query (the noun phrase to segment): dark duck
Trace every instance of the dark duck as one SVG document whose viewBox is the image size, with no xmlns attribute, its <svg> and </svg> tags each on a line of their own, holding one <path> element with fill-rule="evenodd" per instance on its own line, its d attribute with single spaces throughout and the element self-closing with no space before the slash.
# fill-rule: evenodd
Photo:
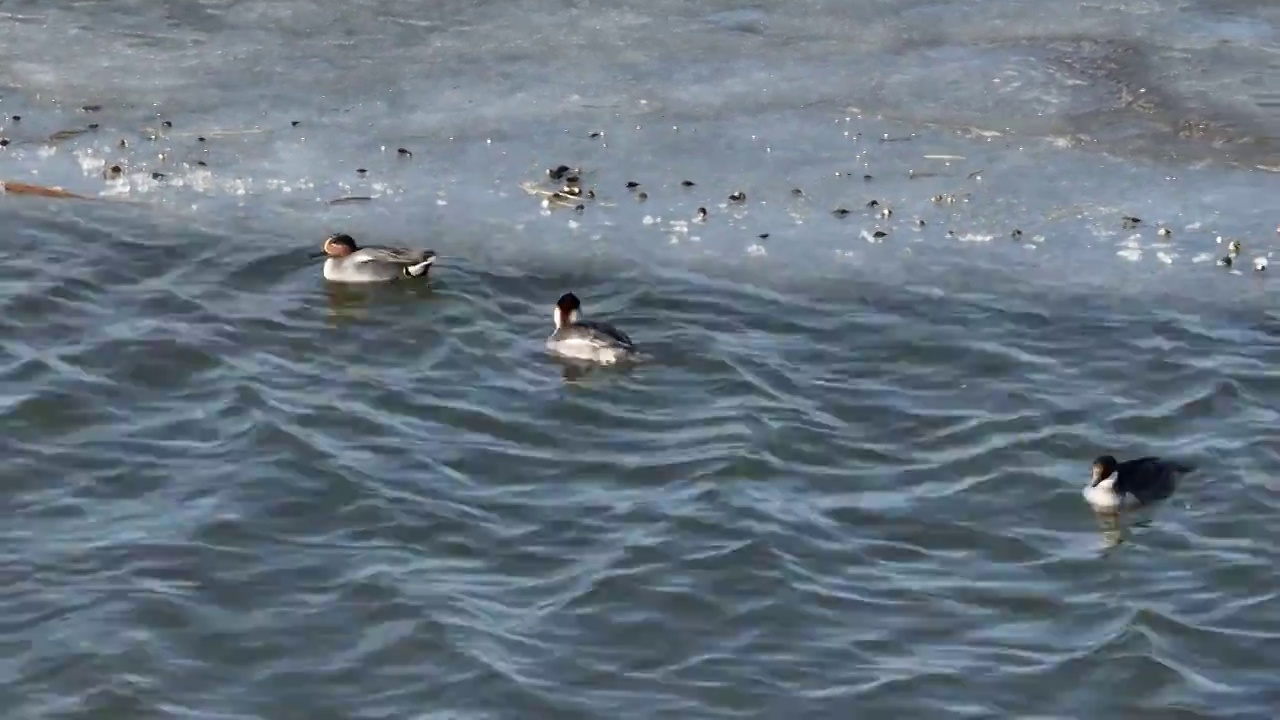
<svg viewBox="0 0 1280 720">
<path fill-rule="evenodd" d="M 1192 465 L 1151 456 L 1120 462 L 1110 455 L 1103 455 L 1093 461 L 1091 484 L 1082 491 L 1085 498 L 1093 507 L 1102 510 L 1120 510 L 1125 501 L 1126 495 L 1134 498 L 1130 505 L 1143 506 L 1169 497 L 1173 492 L 1178 478 L 1195 470 Z"/>
</svg>

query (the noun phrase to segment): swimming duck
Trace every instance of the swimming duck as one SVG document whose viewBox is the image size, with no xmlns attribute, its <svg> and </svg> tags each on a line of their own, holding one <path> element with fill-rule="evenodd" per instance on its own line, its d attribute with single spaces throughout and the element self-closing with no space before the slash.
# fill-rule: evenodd
<svg viewBox="0 0 1280 720">
<path fill-rule="evenodd" d="M 348 234 L 334 234 L 326 239 L 320 253 L 314 254 L 313 258 L 327 257 L 323 267 L 323 277 L 328 281 L 355 283 L 390 281 L 399 278 L 425 278 L 436 257 L 435 251 L 379 246 L 358 247 L 354 239 Z"/>
<path fill-rule="evenodd" d="M 1082 491 L 1086 501 L 1097 509 L 1114 511 L 1121 509 L 1126 495 L 1131 495 L 1138 505 L 1145 505 L 1168 497 L 1173 493 L 1178 476 L 1194 471 L 1194 467 L 1177 461 L 1165 461 L 1153 455 L 1119 463 L 1113 456 L 1103 455 L 1093 461 L 1091 483 Z"/>
<path fill-rule="evenodd" d="M 609 364 L 634 356 L 636 349 L 632 341 L 626 334 L 609 324 L 601 322 L 585 321 L 579 319 L 581 303 L 575 293 L 569 292 L 560 297 L 553 311 L 555 330 L 546 340 L 546 348 L 552 352 L 563 357 Z"/>
</svg>

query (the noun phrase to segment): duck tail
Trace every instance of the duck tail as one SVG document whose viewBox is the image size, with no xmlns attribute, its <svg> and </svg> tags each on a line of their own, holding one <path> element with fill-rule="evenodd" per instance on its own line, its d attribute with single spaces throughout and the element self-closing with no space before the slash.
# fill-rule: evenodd
<svg viewBox="0 0 1280 720">
<path fill-rule="evenodd" d="M 1197 469 L 1196 465 L 1180 461 L 1176 461 L 1172 463 L 1173 468 L 1180 474 L 1188 474 L 1193 472 Z"/>
<path fill-rule="evenodd" d="M 426 259 L 422 262 L 415 264 L 402 267 L 402 273 L 405 277 L 414 278 L 420 277 L 427 274 L 435 260 L 434 256 Z"/>
</svg>

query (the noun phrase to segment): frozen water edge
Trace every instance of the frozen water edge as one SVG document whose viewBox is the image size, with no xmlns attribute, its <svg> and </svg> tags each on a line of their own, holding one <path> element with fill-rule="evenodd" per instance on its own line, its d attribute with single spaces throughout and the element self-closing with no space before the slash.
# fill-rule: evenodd
<svg viewBox="0 0 1280 720">
<path fill-rule="evenodd" d="M 699 225 L 702 246 L 730 252 L 725 228 L 749 238 L 768 231 L 770 240 L 787 237 L 788 253 L 807 245 L 841 250 L 847 239 L 878 228 L 891 234 L 883 241 L 1005 241 L 1047 254 L 1109 243 L 1136 260 L 1167 250 L 1206 251 L 1217 236 L 1251 238 L 1252 251 L 1270 247 L 1276 224 L 1262 197 L 1274 196 L 1280 177 L 1219 167 L 1174 168 L 1061 146 L 1060 142 L 996 135 L 963 137 L 958 132 L 918 131 L 858 115 L 823 116 L 819 111 L 787 111 L 753 118 L 675 126 L 616 120 L 611 127 L 530 127 L 528 139 L 407 141 L 411 156 L 386 143 L 352 142 L 338 129 L 299 127 L 222 129 L 195 125 L 196 119 L 178 118 L 153 141 L 140 124 L 111 123 L 105 112 L 89 115 L 101 127 L 52 146 L 26 130 L 32 123 L 24 119 L 3 157 L 8 179 L 64 186 L 73 191 L 217 213 L 227 204 L 337 218 L 386 213 L 448 215 L 459 220 L 502 217 L 517 225 L 557 223 L 580 232 L 633 224 L 668 233 L 690 220 L 699 206 L 708 206 L 710 222 Z M 563 163 L 584 169 L 584 184 L 600 194 L 582 215 L 545 209 L 519 189 L 522 181 L 548 182 L 543 169 Z M 1073 244 L 1044 230 L 1079 223 Z M 1119 226 L 1123 214 L 1138 215 L 1145 222 L 1131 233 Z M 370 201 L 330 206 L 326 202 L 348 196 L 370 197 Z M 747 193 L 740 205 L 726 199 L 735 190 Z M 1170 239 L 1156 236 L 1162 224 L 1175 231 Z M 830 217 L 836 208 L 851 210 L 843 220 Z M 83 114 L 64 124 L 87 123 Z M 104 178 L 112 164 L 123 171 Z M 628 180 L 641 185 L 628 192 Z"/>
<path fill-rule="evenodd" d="M 1280 187 L 1280 176 L 1209 165 L 1178 169 L 1064 146 L 1053 139 L 1022 141 L 997 133 L 911 129 L 873 118 L 805 110 L 687 125 L 658 123 L 641 113 L 606 124 L 531 127 L 527 138 L 399 140 L 407 145 L 349 141 L 343 131 L 307 120 L 281 128 L 205 126 L 197 118 L 173 117 L 171 127 L 103 112 L 54 114 L 63 125 L 31 108 L 2 159 L 6 177 L 187 214 L 194 223 L 210 227 L 228 213 L 250 218 L 282 244 L 314 245 L 326 231 L 347 230 L 384 242 L 426 242 L 451 255 L 478 255 L 496 262 L 565 267 L 582 255 L 706 270 L 727 263 L 748 274 L 838 273 L 865 266 L 904 277 L 977 265 L 1062 282 L 1158 289 L 1183 273 L 1188 279 L 1219 270 L 1203 260 L 1223 251 L 1218 236 L 1244 240 L 1246 257 L 1269 256 L 1280 239 L 1267 201 Z M 561 163 L 582 168 L 583 184 L 597 193 L 582 212 L 546 209 L 519 187 L 525 181 L 549 183 L 544 170 Z M 31 135 L 92 120 L 99 128 L 51 145 Z M 698 206 L 709 209 L 708 222 L 690 223 Z M 1143 218 L 1135 229 L 1120 226 L 1125 214 Z M 371 198 L 333 206 L 327 201 L 352 196 Z M 745 202 L 729 202 L 729 193 L 745 192 Z M 152 141 L 145 126 L 160 131 Z"/>
<path fill-rule="evenodd" d="M 32 5 L 46 25 L 23 20 L 0 31 L 13 64 L 0 109 L 25 119 L 2 130 L 15 142 L 0 155 L 3 177 L 136 202 L 150 211 L 182 213 L 194 224 L 215 229 L 230 215 L 254 226 L 273 243 L 315 245 L 325 232 L 343 229 L 380 242 L 429 243 L 455 256 L 518 267 L 569 268 L 583 259 L 771 279 L 872 274 L 878 278 L 960 275 L 979 268 L 1049 286 L 1068 284 L 1106 291 L 1167 292 L 1210 274 L 1216 284 L 1240 278 L 1203 261 L 1219 252 L 1218 235 L 1243 239 L 1247 259 L 1272 252 L 1277 221 L 1267 204 L 1280 186 L 1280 175 L 1239 170 L 1241 152 L 1215 140 L 1179 139 L 1168 127 L 1206 108 L 1178 89 L 1197 74 L 1150 71 L 1213 46 L 1202 24 L 1188 47 L 1161 46 L 1183 20 L 1139 2 L 1108 12 L 1072 7 L 1048 11 L 907 3 L 899 20 L 841 20 L 808 3 L 705 16 L 680 4 L 582 11 L 567 19 L 532 1 L 513 14 L 453 5 L 419 16 L 378 4 L 341 11 L 326 4 L 209 3 L 172 23 L 145 4 L 107 24 L 91 6 L 72 13 Z M 518 187 L 559 162 L 582 167 L 598 195 L 583 214 L 544 210 Z M 73 26 L 85 52 L 57 59 L 42 51 L 56 24 Z M 41 141 L 55 132 L 93 122 L 101 127 L 48 148 Z M 1267 38 L 1257 33 L 1233 40 L 1229 66 Z M 1133 232 L 1119 226 L 1125 213 L 1145 219 Z M 710 222 L 688 225 L 699 205 L 709 208 Z M 873 198 L 894 211 L 887 219 L 866 205 Z M 1116 102 L 1139 89 L 1138 110 Z M 106 181 L 101 172 L 117 163 L 123 177 Z M 372 198 L 333 206 L 325 201 L 352 196 Z M 746 192 L 745 204 L 726 202 L 733 191 Z M 86 114 L 76 108 L 90 101 L 103 109 Z"/>
</svg>

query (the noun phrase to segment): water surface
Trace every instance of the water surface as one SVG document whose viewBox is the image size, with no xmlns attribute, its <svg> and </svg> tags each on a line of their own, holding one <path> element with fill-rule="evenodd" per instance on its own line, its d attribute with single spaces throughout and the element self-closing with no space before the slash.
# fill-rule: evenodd
<svg viewBox="0 0 1280 720">
<path fill-rule="evenodd" d="M 1280 705 L 1275 531 L 1280 342 L 1273 276 L 1249 268 L 1277 245 L 1276 62 L 1280 17 L 1270 3 L 1141 1 L 1053 7 L 1019 2 L 585 3 L 75 3 L 9 2 L 0 4 L 0 180 L 61 186 L 92 201 L 0 196 L 4 257 L 0 270 L 0 392 L 3 453 L 3 704 L 21 718 L 619 718 L 838 717 L 1269 718 Z M 1175 455 L 1202 468 L 1156 513 L 1120 523 L 1094 516 L 1079 496 L 1093 456 Z M 431 284 L 349 289 L 326 285 L 306 255 L 337 230 L 369 243 L 425 244 L 442 254 Z M 644 345 L 652 362 L 579 373 L 543 355 L 553 300 L 569 288 Z M 545 210 L 519 186 L 562 162 L 579 168 L 596 195 L 581 212 Z M 1230 238 L 1245 244 L 1235 270 L 1216 266 Z M 52 133 L 98 126 L 54 143 Z"/>
</svg>

